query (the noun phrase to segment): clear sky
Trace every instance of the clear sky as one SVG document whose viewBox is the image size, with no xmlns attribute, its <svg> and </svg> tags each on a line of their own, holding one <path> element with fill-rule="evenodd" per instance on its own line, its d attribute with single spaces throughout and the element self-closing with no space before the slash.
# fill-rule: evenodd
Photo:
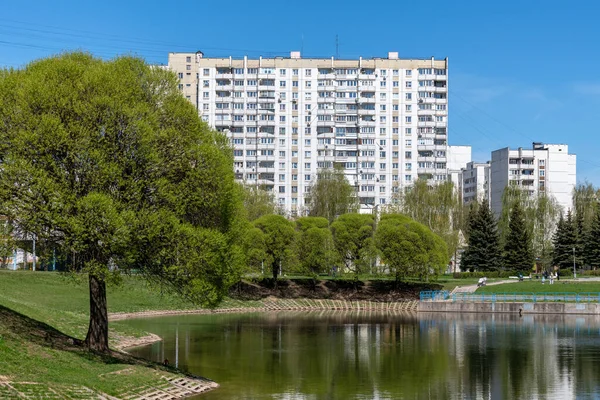
<svg viewBox="0 0 600 400">
<path fill-rule="evenodd" d="M 530 147 L 532 141 L 568 144 L 570 152 L 578 155 L 578 180 L 600 184 L 600 74 L 594 73 L 600 66 L 600 1 L 517 0 L 493 1 L 354 1 L 270 1 L 230 1 L 82 0 L 21 0 L 2 3 L 0 15 L 0 66 L 19 67 L 32 60 L 66 50 L 83 49 L 105 58 L 121 54 L 137 54 L 151 63 L 167 64 L 167 52 L 202 50 L 206 56 L 258 56 L 289 55 L 289 50 L 302 50 L 305 57 L 330 57 L 336 55 L 336 35 L 340 58 L 386 57 L 388 51 L 398 51 L 401 58 L 449 57 L 449 144 L 472 144 L 474 161 L 488 161 L 492 150 L 504 147 Z"/>
</svg>

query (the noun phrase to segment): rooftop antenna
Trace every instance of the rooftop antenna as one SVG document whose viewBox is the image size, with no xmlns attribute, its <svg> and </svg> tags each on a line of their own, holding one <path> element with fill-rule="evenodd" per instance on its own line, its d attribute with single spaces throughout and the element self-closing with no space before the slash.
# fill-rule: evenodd
<svg viewBox="0 0 600 400">
<path fill-rule="evenodd" d="M 338 36 L 336 33 L 336 42 L 335 40 L 336 48 L 336 59 L 339 59 L 339 43 Z"/>
</svg>

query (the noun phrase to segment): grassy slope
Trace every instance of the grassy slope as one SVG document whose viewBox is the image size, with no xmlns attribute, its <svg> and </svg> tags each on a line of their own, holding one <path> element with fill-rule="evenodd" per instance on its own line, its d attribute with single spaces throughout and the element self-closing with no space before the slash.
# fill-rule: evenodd
<svg viewBox="0 0 600 400">
<path fill-rule="evenodd" d="M 156 366 L 149 368 L 147 363 L 118 355 L 103 358 L 91 355 L 74 344 L 68 336 L 83 339 L 87 330 L 88 312 L 87 282 L 81 282 L 52 273 L 0 271 L 0 374 L 19 381 L 45 382 L 54 385 L 82 384 L 112 395 L 118 395 L 143 386 L 156 384 L 159 373 Z M 162 296 L 144 285 L 138 279 L 128 278 L 119 288 L 109 288 L 108 294 L 109 310 L 113 312 L 128 312 L 155 309 L 172 309 L 193 307 L 171 296 Z M 132 335 L 143 334 L 122 323 L 110 323 L 112 337 L 123 334 Z M 126 369 L 127 373 L 115 373 Z M 160 370 L 160 375 L 166 374 Z"/>
<path fill-rule="evenodd" d="M 510 283 L 499 285 L 487 286 L 477 289 L 476 293 L 548 293 L 553 292 L 590 293 L 600 293 L 600 281 L 592 282 L 579 281 L 575 282 L 555 281 L 554 285 L 549 285 L 547 281 L 544 285 L 539 280 Z"/>
</svg>

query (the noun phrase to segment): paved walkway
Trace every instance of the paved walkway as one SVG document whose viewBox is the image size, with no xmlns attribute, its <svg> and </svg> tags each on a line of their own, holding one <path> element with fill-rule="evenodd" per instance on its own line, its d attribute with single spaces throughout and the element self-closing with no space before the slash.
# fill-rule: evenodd
<svg viewBox="0 0 600 400">
<path fill-rule="evenodd" d="M 178 377 L 174 378 L 163 377 L 156 385 L 136 388 L 120 395 L 115 397 L 91 389 L 82 385 L 60 385 L 31 382 L 20 382 L 4 380 L 0 377 L 0 399 L 60 399 L 85 400 L 89 399 L 100 400 L 175 400 L 197 395 L 216 388 L 218 384 L 208 380 L 194 379 Z"/>
<path fill-rule="evenodd" d="M 471 284 L 473 285 L 458 286 L 453 289 L 455 290 L 452 290 L 451 294 L 458 293 L 474 293 L 477 289 L 478 288 L 477 284 Z M 490 286 L 503 284 L 510 283 L 514 283 L 519 281 L 517 280 L 512 279 L 514 280 L 505 280 L 493 282 L 489 282 L 485 285 Z"/>
</svg>

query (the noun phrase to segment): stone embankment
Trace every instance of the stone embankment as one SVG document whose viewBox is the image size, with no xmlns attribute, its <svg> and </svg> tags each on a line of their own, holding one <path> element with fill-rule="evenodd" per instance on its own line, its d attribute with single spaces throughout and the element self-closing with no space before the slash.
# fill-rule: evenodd
<svg viewBox="0 0 600 400">
<path fill-rule="evenodd" d="M 148 311 L 129 313 L 112 313 L 108 316 L 110 321 L 114 321 L 132 318 L 165 316 L 172 315 L 199 314 L 236 313 L 268 312 L 287 311 L 319 311 L 328 310 L 351 311 L 375 311 L 390 312 L 417 311 L 418 301 L 379 302 L 369 301 L 352 301 L 325 299 L 267 299 L 255 302 L 250 306 L 246 305 L 241 301 L 239 307 L 234 307 L 210 309 Z M 142 344 L 147 344 L 149 337 L 142 337 Z M 129 342 L 125 347 L 132 347 L 140 344 Z"/>
</svg>

